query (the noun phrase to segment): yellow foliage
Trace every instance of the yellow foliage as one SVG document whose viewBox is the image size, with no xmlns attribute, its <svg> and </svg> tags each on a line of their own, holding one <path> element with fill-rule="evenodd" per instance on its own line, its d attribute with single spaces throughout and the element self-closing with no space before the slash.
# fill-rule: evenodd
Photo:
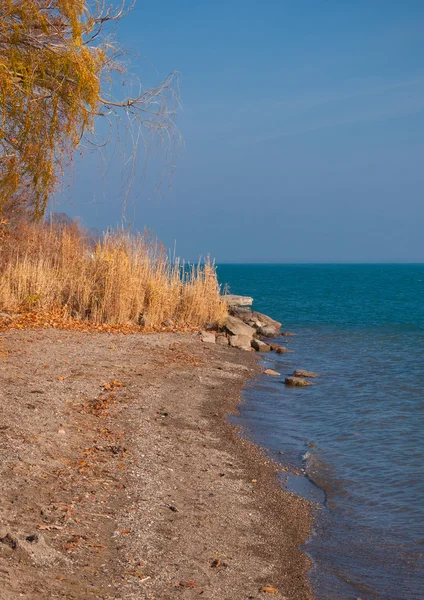
<svg viewBox="0 0 424 600">
<path fill-rule="evenodd" d="M 142 91 L 138 97 L 115 101 L 109 94 L 102 94 L 102 83 L 112 82 L 111 71 L 123 74 L 121 66 L 115 62 L 117 50 L 104 35 L 103 28 L 111 21 L 119 20 L 125 13 L 123 4 L 114 9 L 107 1 L 71 0 L 0 0 L 0 214 L 16 212 L 22 206 L 38 220 L 43 216 L 48 201 L 83 136 L 94 131 L 94 120 L 99 114 L 110 117 L 122 110 L 131 115 L 130 122 L 159 133 L 174 130 L 173 112 L 168 106 L 169 99 L 174 97 L 173 74 L 169 75 L 159 87 Z"/>
<path fill-rule="evenodd" d="M 0 0 L 0 209 L 7 202 L 19 195 L 37 218 L 44 213 L 48 197 L 54 189 L 58 176 L 87 127 L 92 125 L 95 111 L 99 102 L 101 73 L 105 65 L 106 55 L 103 49 L 84 45 L 84 36 L 88 36 L 94 24 L 89 18 L 85 0 Z"/>
</svg>

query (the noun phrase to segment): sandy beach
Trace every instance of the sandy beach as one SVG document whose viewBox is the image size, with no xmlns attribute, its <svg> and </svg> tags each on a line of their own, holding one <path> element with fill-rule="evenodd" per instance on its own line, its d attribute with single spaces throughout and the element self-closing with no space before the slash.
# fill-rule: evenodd
<svg viewBox="0 0 424 600">
<path fill-rule="evenodd" d="M 308 558 L 297 548 L 308 539 L 312 519 L 306 502 L 280 488 L 277 482 L 278 469 L 256 446 L 242 439 L 224 415 L 235 411 L 244 385 L 261 370 L 254 353 L 202 343 L 197 334 L 165 334 L 141 335 L 95 334 L 49 330 L 8 330 L 0 333 L 0 464 L 2 487 L 0 502 L 0 599 L 78 599 L 99 598 L 110 600 L 196 598 L 223 600 L 267 598 L 308 600 L 313 597 L 307 578 Z"/>
</svg>

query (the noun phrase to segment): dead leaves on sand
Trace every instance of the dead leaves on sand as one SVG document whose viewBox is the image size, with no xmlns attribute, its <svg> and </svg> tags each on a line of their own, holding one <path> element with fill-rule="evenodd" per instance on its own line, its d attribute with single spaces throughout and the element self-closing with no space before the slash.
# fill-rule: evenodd
<svg viewBox="0 0 424 600">
<path fill-rule="evenodd" d="M 278 593 L 278 591 L 275 587 L 269 586 L 263 586 L 260 590 L 261 593 L 269 594 L 273 594 L 273 595 Z"/>
<path fill-rule="evenodd" d="M 56 530 L 60 531 L 64 529 L 64 526 L 52 525 L 47 525 L 43 523 L 41 523 L 40 525 L 39 523 L 38 529 L 48 531 Z"/>
<path fill-rule="evenodd" d="M 101 387 L 103 391 L 112 391 L 116 388 L 124 387 L 123 386 L 123 385 L 120 381 L 116 380 L 112 380 L 114 381 L 104 383 L 99 387 Z"/>
<path fill-rule="evenodd" d="M 162 325 L 155 327 L 142 326 L 134 323 L 111 324 L 101 323 L 96 323 L 86 320 L 80 320 L 69 315 L 66 307 L 48 310 L 39 310 L 21 309 L 18 311 L 9 311 L 3 310 L 0 314 L 0 331 L 14 329 L 56 329 L 70 331 L 76 331 L 88 333 L 121 333 L 126 335 L 136 333 L 148 334 L 158 332 L 196 332 L 198 328 L 183 322 L 177 326 L 168 326 Z"/>
<path fill-rule="evenodd" d="M 194 581 L 190 580 L 188 581 L 181 581 L 174 587 L 181 588 L 191 588 L 198 587 L 198 583 Z"/>
</svg>

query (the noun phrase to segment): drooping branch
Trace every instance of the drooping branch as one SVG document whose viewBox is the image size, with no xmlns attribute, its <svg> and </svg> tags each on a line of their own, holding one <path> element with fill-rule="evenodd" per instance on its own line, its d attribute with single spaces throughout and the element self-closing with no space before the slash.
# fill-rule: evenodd
<svg viewBox="0 0 424 600">
<path fill-rule="evenodd" d="M 48 200 L 59 184 L 73 153 L 83 139 L 89 138 L 92 143 L 97 143 L 94 137 L 96 118 L 100 116 L 119 120 L 121 114 L 127 116 L 130 126 L 141 131 L 145 129 L 162 137 L 165 132 L 169 140 L 181 140 L 175 125 L 175 117 L 178 106 L 178 74 L 172 73 L 157 87 L 144 90 L 139 82 L 139 92 L 123 99 L 115 98 L 116 78 L 124 75 L 124 70 L 118 59 L 120 50 L 105 34 L 106 26 L 125 17 L 133 5 L 127 6 L 124 0 L 116 9 L 106 0 L 94 2 L 82 0 L 0 0 L 0 212 L 14 203 L 23 203 L 37 219 L 45 213 Z M 138 139 L 139 133 L 133 133 L 133 140 Z"/>
</svg>

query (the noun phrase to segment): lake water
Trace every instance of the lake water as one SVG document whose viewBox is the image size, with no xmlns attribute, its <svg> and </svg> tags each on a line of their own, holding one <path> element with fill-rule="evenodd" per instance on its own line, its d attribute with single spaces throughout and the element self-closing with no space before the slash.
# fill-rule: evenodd
<svg viewBox="0 0 424 600">
<path fill-rule="evenodd" d="M 314 532 L 305 548 L 315 564 L 309 575 L 318 600 L 368 599 L 424 600 L 424 265 L 219 265 L 218 270 L 219 282 L 229 284 L 231 292 L 255 297 L 254 308 L 282 322 L 284 330 L 296 333 L 296 337 L 279 339 L 294 353 L 279 355 L 263 355 L 264 364 L 286 376 L 298 367 L 323 374 L 310 388 L 285 388 L 281 378 L 261 377 L 246 390 L 238 422 L 254 440 L 269 450 L 273 457 L 291 468 L 285 486 L 317 502 Z"/>
</svg>

